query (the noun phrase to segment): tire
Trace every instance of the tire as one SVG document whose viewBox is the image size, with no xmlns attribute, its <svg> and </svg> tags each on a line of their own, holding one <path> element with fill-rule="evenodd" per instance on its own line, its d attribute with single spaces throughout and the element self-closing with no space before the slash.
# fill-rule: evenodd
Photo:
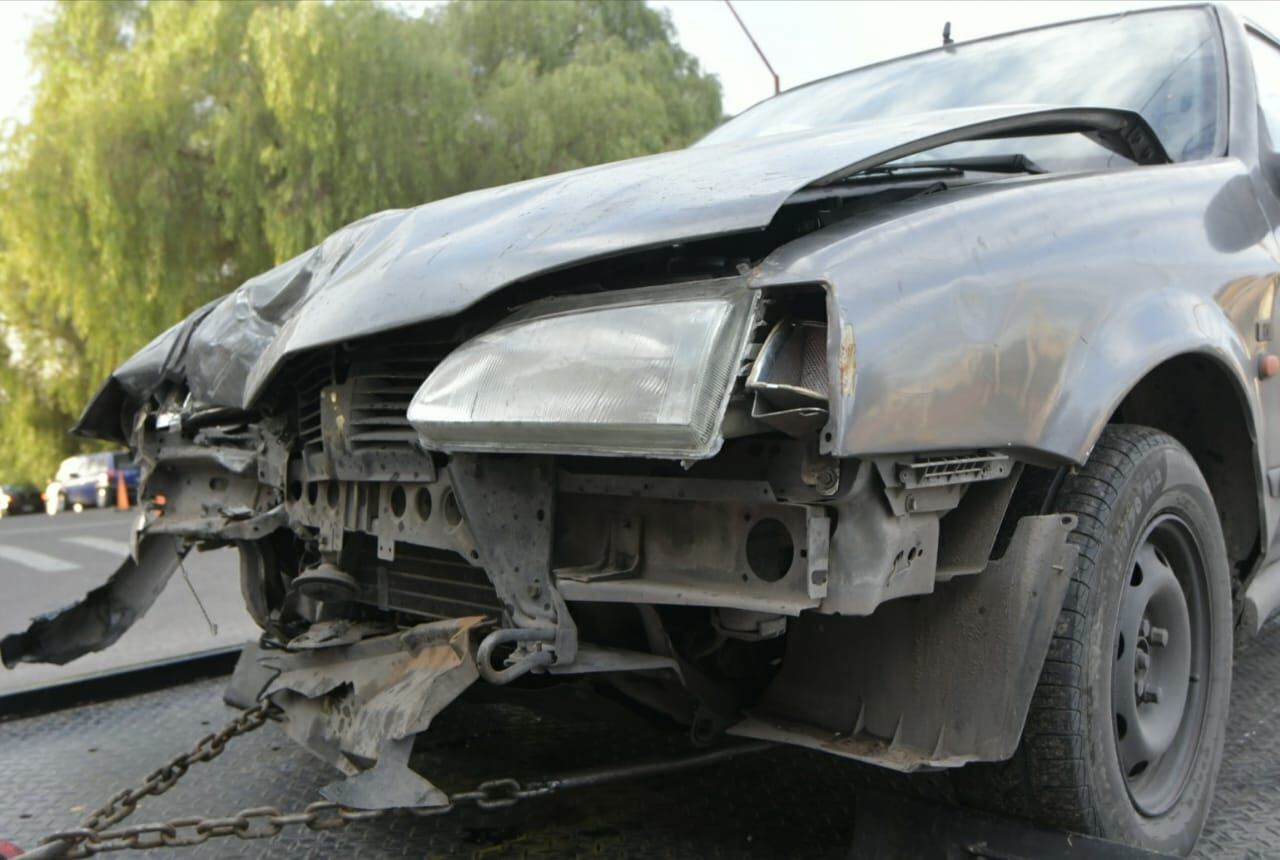
<svg viewBox="0 0 1280 860">
<path fill-rule="evenodd" d="M 96 508 L 103 509 L 108 507 L 110 502 L 110 496 L 108 490 L 105 488 L 97 488 L 95 495 Z"/>
<path fill-rule="evenodd" d="M 1216 506 L 1194 459 L 1174 438 L 1153 429 L 1130 425 L 1108 426 L 1084 467 L 1064 479 L 1052 509 L 1078 517 L 1070 539 L 1080 551 L 1016 754 L 1008 763 L 964 768 L 955 779 L 960 799 L 997 811 L 1011 812 L 1048 825 L 1178 855 L 1192 851 L 1209 810 L 1224 745 L 1233 647 L 1230 572 Z M 1177 606 L 1179 592 L 1186 617 L 1183 627 Z"/>
</svg>

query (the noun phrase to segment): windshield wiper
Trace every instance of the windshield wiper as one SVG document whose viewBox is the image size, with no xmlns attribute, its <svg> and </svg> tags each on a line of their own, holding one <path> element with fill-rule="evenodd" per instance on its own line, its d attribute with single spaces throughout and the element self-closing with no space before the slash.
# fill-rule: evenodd
<svg viewBox="0 0 1280 860">
<path fill-rule="evenodd" d="M 1105 108 L 1049 108 L 1016 115 L 1000 117 L 928 135 L 849 164 L 810 183 L 810 189 L 842 183 L 849 178 L 949 144 L 981 140 L 1081 133 L 1100 145 L 1140 165 L 1171 163 L 1170 158 L 1152 129 L 1140 115 L 1131 111 Z M 1005 159 L 948 159 L 942 163 L 963 165 L 968 160 L 971 169 L 978 171 L 980 162 L 1015 165 L 1014 172 L 1025 173 L 1030 161 Z"/>
<path fill-rule="evenodd" d="M 910 162 L 910 166 L 940 168 L 952 168 L 967 171 L 1016 174 L 1017 173 L 1040 174 L 1049 172 L 1025 155 L 1020 153 L 998 155 L 981 156 Z"/>
<path fill-rule="evenodd" d="M 958 176 L 970 171 L 979 172 L 1018 174 L 1041 174 L 1049 172 L 1023 154 L 1012 154 L 953 158 L 893 163 L 872 167 L 848 177 L 882 175 L 912 177 L 924 172 Z"/>
</svg>

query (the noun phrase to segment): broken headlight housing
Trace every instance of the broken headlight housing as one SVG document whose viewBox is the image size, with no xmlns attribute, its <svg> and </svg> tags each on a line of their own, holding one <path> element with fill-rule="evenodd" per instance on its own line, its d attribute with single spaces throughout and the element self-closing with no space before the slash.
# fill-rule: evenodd
<svg viewBox="0 0 1280 860">
<path fill-rule="evenodd" d="M 721 446 L 720 425 L 740 363 L 756 297 L 740 278 L 670 287 L 621 291 L 607 296 L 560 298 L 537 302 L 497 327 L 463 344 L 440 364 L 418 390 L 407 413 L 425 446 L 431 450 L 624 455 L 697 459 L 712 456 Z"/>
</svg>

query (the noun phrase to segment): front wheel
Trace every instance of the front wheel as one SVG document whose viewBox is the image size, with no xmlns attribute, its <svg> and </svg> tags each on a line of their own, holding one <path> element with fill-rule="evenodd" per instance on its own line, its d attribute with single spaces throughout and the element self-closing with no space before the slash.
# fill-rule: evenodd
<svg viewBox="0 0 1280 860">
<path fill-rule="evenodd" d="M 1081 549 L 1016 755 L 1010 762 L 976 771 L 977 783 L 999 783 L 1010 806 L 1039 822 L 1160 851 L 1187 854 L 1194 846 L 1208 813 L 1224 744 L 1232 658 L 1230 570 L 1216 506 L 1196 463 L 1182 445 L 1164 433 L 1140 426 L 1114 425 L 1106 429 L 1084 467 L 1064 480 L 1055 507 L 1078 517 L 1071 539 Z M 972 787 L 976 780 L 960 777 L 960 787 Z"/>
</svg>

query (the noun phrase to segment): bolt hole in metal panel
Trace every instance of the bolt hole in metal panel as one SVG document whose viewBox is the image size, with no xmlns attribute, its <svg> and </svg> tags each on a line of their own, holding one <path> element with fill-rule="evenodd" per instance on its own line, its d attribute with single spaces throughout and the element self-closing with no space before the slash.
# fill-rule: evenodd
<svg viewBox="0 0 1280 860">
<path fill-rule="evenodd" d="M 707 504 L 705 499 L 668 499 L 567 492 L 562 484 L 553 561 L 562 594 L 569 600 L 720 606 L 793 615 L 818 604 L 819 597 L 810 593 L 808 573 L 811 561 L 796 550 L 808 542 L 808 519 L 804 507 L 744 498 Z M 581 481 L 574 489 L 603 489 L 609 482 Z"/>
<path fill-rule="evenodd" d="M 773 518 L 764 518 L 753 524 L 747 534 L 745 551 L 748 565 L 755 575 L 766 582 L 774 582 L 784 577 L 791 568 L 795 554 L 795 543 L 788 528 L 778 520 Z"/>
<path fill-rule="evenodd" d="M 447 525 L 450 528 L 456 528 L 462 523 L 462 514 L 455 495 L 451 489 L 447 489 L 444 494 L 443 503 L 443 515 Z"/>
</svg>

